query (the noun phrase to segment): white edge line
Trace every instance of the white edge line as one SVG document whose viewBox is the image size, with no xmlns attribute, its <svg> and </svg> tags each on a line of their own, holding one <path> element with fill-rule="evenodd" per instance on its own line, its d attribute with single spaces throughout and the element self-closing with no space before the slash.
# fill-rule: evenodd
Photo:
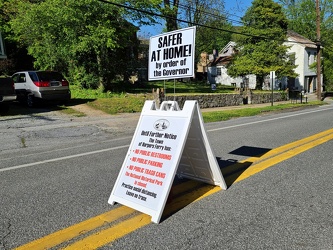
<svg viewBox="0 0 333 250">
<path fill-rule="evenodd" d="M 3 172 L 18 169 L 24 168 L 37 165 L 53 162 L 69 159 L 78 157 L 85 156 L 93 154 L 105 152 L 115 150 L 129 147 L 129 145 L 124 145 L 122 146 L 114 147 L 90 152 L 73 155 L 57 158 L 41 161 L 25 164 L 15 166 L 6 168 L 0 169 L 0 172 Z"/>
<path fill-rule="evenodd" d="M 211 129 L 207 130 L 207 132 L 211 132 L 233 128 L 245 126 L 261 123 L 271 121 L 288 118 L 301 115 L 318 112 L 324 111 L 332 109 L 333 108 L 327 108 L 329 109 L 314 110 L 307 112 L 305 112 L 294 114 L 289 115 L 281 117 L 274 118 L 263 120 L 258 121 L 254 122 L 251 122 L 243 124 L 235 125 L 221 128 Z"/>
</svg>

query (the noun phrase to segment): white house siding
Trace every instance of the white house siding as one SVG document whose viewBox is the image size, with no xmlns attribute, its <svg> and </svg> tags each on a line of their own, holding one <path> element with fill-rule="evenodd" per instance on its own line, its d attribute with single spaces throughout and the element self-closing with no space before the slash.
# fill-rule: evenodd
<svg viewBox="0 0 333 250">
<path fill-rule="evenodd" d="M 294 43 L 287 43 L 288 46 L 291 46 L 288 52 L 288 54 L 294 54 L 295 56 L 295 65 L 297 65 L 297 67 L 295 69 L 295 73 L 299 76 L 295 78 L 295 82 L 289 86 L 287 87 L 301 90 L 303 85 L 304 73 L 304 65 L 305 55 L 305 51 L 303 46 L 298 46 Z"/>
<path fill-rule="evenodd" d="M 234 86 L 239 88 L 242 87 L 248 87 L 252 89 L 255 89 L 256 85 L 256 76 L 254 75 L 248 75 L 244 78 L 240 77 L 233 78 L 228 75 L 227 73 L 227 69 L 223 66 L 216 66 L 212 67 L 208 67 L 208 71 L 207 77 L 208 75 L 208 82 L 211 84 L 220 84 L 228 86 Z M 247 85 L 249 86 L 244 86 Z"/>
<path fill-rule="evenodd" d="M 287 86 L 300 91 L 305 91 L 309 93 L 316 91 L 316 82 L 317 76 L 315 70 L 310 69 L 310 65 L 315 62 L 316 54 L 316 50 L 315 45 L 311 44 L 305 46 L 306 44 L 299 43 L 291 37 L 289 37 L 288 41 L 292 41 L 285 44 L 291 47 L 288 52 L 290 54 L 295 53 L 295 65 L 297 65 L 295 72 L 299 76 L 295 78 L 295 82 L 293 86 Z"/>
<path fill-rule="evenodd" d="M 317 87 L 317 74 L 315 70 L 309 68 L 311 64 L 315 63 L 316 62 L 317 50 L 315 49 L 306 48 L 305 53 L 305 57 L 304 78 L 303 89 L 307 92 L 311 92 L 309 93 L 316 91 Z"/>
</svg>

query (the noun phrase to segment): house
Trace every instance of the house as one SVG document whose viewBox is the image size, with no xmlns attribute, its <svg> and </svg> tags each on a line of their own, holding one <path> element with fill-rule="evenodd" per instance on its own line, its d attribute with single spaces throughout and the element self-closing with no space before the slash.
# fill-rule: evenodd
<svg viewBox="0 0 333 250">
<path fill-rule="evenodd" d="M 295 71 L 299 76 L 296 78 L 289 78 L 275 79 L 274 89 L 284 89 L 288 88 L 294 90 L 305 91 L 309 93 L 316 91 L 316 74 L 315 69 L 311 69 L 310 66 L 316 61 L 317 49 L 316 44 L 308 39 L 292 31 L 288 31 L 286 45 L 290 47 L 288 53 L 295 62 L 296 67 Z M 234 86 L 240 88 L 246 88 L 255 89 L 256 85 L 256 75 L 248 75 L 244 77 L 239 77 L 233 78 L 228 75 L 226 66 L 230 61 L 232 56 L 235 52 L 236 42 L 229 42 L 220 52 L 209 55 L 209 62 L 206 62 L 207 81 L 211 84 L 220 84 Z M 263 84 L 263 89 L 270 89 L 270 79 L 268 75 Z M 198 70 L 200 65 L 199 61 Z"/>
<path fill-rule="evenodd" d="M 213 85 L 216 84 L 220 84 L 232 86 L 239 88 L 249 88 L 254 89 L 256 85 L 256 75 L 248 75 L 244 77 L 239 77 L 233 78 L 227 74 L 227 64 L 231 61 L 232 56 L 235 52 L 236 43 L 231 40 L 218 54 L 215 50 L 212 54 L 208 55 L 207 53 L 201 53 L 201 59 L 196 67 L 198 72 L 206 73 L 208 82 Z M 203 60 L 203 58 L 208 59 L 209 60 Z"/>
<path fill-rule="evenodd" d="M 298 75 L 298 77 L 294 79 L 288 79 L 288 88 L 291 89 L 301 90 L 308 93 L 312 93 L 316 91 L 317 85 L 317 78 L 316 67 L 313 68 L 309 67 L 316 62 L 317 54 L 317 45 L 313 42 L 306 38 L 292 31 L 288 31 L 288 42 L 284 43 L 289 46 L 290 46 L 289 53 L 291 57 L 295 58 L 295 65 L 297 65 L 295 71 Z M 323 77 L 320 78 L 323 79 Z"/>
</svg>

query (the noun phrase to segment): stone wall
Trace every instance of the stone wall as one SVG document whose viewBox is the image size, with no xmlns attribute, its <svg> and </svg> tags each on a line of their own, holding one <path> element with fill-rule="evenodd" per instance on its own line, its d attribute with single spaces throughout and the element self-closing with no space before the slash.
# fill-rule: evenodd
<svg viewBox="0 0 333 250">
<path fill-rule="evenodd" d="M 186 100 L 197 100 L 199 104 L 200 108 L 205 109 L 203 108 L 208 108 L 230 106 L 234 106 L 250 104 L 271 103 L 272 94 L 268 92 L 266 93 L 250 93 L 228 94 L 212 94 L 192 95 L 188 95 L 174 96 L 170 94 L 166 96 L 163 100 L 177 101 L 180 108 L 182 108 Z M 285 92 L 273 93 L 273 101 L 276 102 L 283 101 L 287 100 L 288 95 Z"/>
</svg>

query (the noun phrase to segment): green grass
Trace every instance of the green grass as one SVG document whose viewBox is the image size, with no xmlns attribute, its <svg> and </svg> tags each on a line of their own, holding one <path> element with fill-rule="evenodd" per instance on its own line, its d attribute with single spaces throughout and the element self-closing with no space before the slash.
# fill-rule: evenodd
<svg viewBox="0 0 333 250">
<path fill-rule="evenodd" d="M 113 93 L 109 91 L 105 92 L 100 91 L 102 90 L 96 89 L 86 89 L 82 88 L 79 86 L 75 85 L 71 85 L 70 88 L 71 92 L 71 96 L 74 100 L 75 99 L 92 100 L 100 98 L 104 98 L 119 97 L 124 96 L 127 94 L 122 92 L 118 93 Z"/>
<path fill-rule="evenodd" d="M 166 88 L 167 95 L 168 94 L 172 93 L 189 95 L 197 93 L 203 94 L 212 93 L 234 93 L 234 87 L 218 85 L 216 91 L 211 90 L 210 85 L 203 82 L 188 82 L 166 81 L 164 82 L 150 82 L 142 86 L 127 84 L 123 84 L 122 89 L 124 91 L 112 92 L 103 92 L 99 90 L 83 89 L 78 86 L 74 85 L 71 86 L 72 98 L 85 103 L 91 107 L 103 111 L 108 114 L 127 113 L 141 112 L 143 106 L 145 101 L 154 99 L 152 92 L 152 89 L 161 88 Z M 238 117 L 251 116 L 257 115 L 266 112 L 270 112 L 293 108 L 297 108 L 316 105 L 321 105 L 324 103 L 317 101 L 300 104 L 283 104 L 258 108 L 247 107 L 231 110 L 208 112 L 203 112 L 203 118 L 205 122 L 210 122 L 227 120 Z M 63 110 L 63 112 L 70 113 L 77 116 L 83 116 L 83 114 L 76 113 L 77 111 L 68 108 Z M 121 88 L 119 85 L 118 90 Z"/>
<path fill-rule="evenodd" d="M 269 112 L 279 111 L 291 109 L 297 109 L 312 106 L 323 105 L 324 103 L 325 102 L 318 101 L 314 101 L 306 104 L 281 104 L 273 106 L 269 106 L 257 108 L 251 107 L 245 107 L 240 109 L 226 110 L 222 111 L 206 112 L 202 112 L 202 117 L 203 115 L 204 122 L 212 122 L 229 120 L 229 119 L 241 117 L 253 116 Z"/>
<path fill-rule="evenodd" d="M 126 113 L 130 113 L 141 112 L 145 101 L 149 99 L 144 95 L 128 95 L 126 96 L 117 97 L 105 98 L 100 98 L 93 101 L 90 101 L 86 103 L 91 107 L 96 109 L 101 110 L 109 114 Z"/>
<path fill-rule="evenodd" d="M 173 81 L 158 81 L 150 82 L 143 84 L 115 83 L 113 87 L 114 90 L 112 91 L 103 92 L 99 89 L 94 90 L 90 89 L 85 89 L 77 85 L 71 85 L 72 98 L 83 99 L 108 98 L 113 97 L 119 97 L 123 96 L 127 94 L 151 94 L 153 89 L 162 88 L 166 90 L 166 93 L 174 93 L 178 94 L 191 93 L 230 93 L 234 91 L 234 87 L 221 85 L 217 86 L 216 90 L 212 90 L 209 84 L 205 82 L 199 82 L 195 81 L 189 82 L 181 82 L 171 80 Z"/>
</svg>

